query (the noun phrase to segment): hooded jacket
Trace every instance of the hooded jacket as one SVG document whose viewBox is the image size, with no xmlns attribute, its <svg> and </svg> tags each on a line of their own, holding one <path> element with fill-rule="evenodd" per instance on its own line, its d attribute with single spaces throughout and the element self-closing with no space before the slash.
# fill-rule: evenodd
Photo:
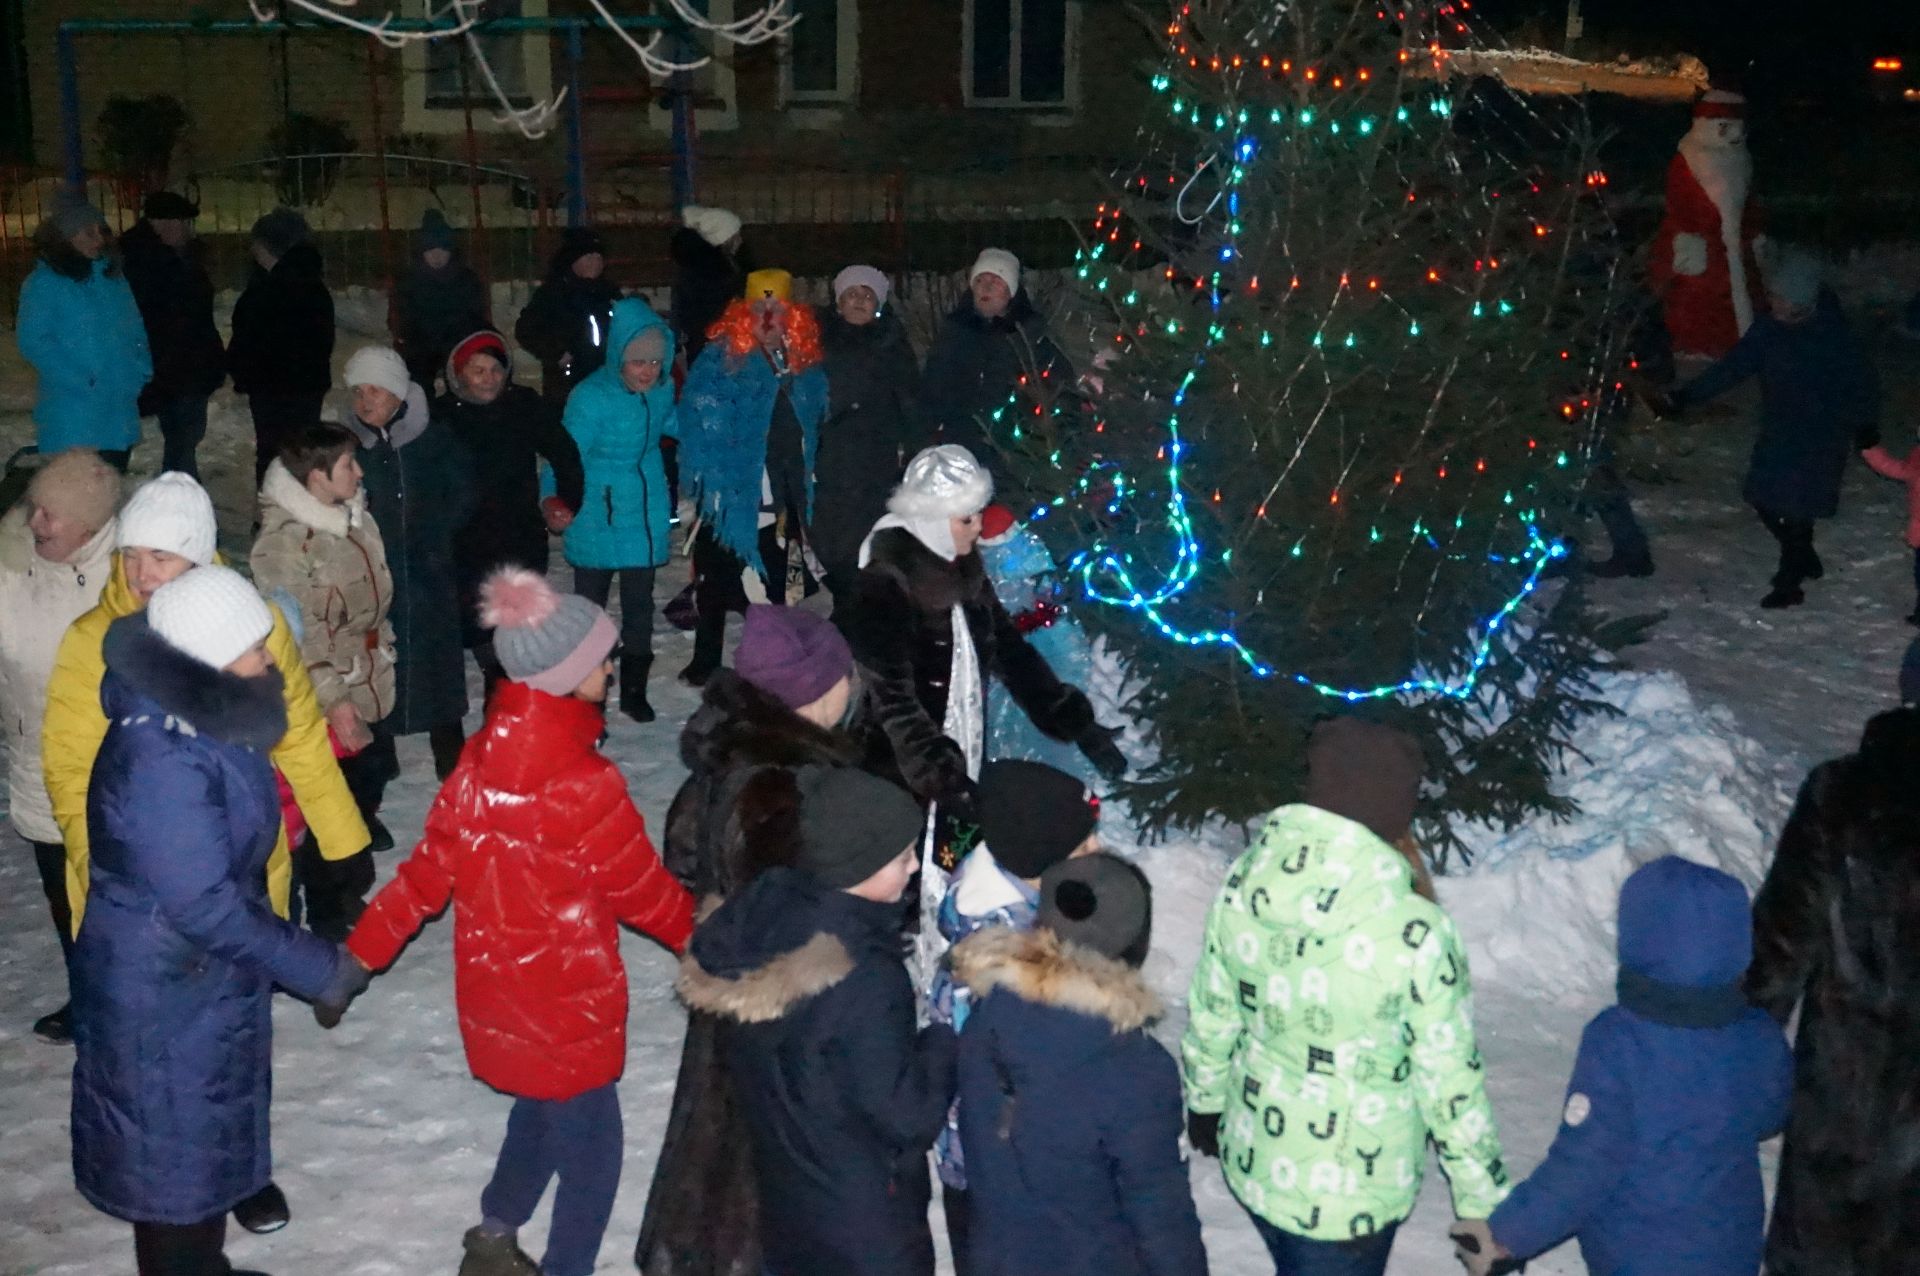
<svg viewBox="0 0 1920 1276">
<path fill-rule="evenodd" d="M 969 292 L 946 318 L 929 348 L 920 384 L 920 398 L 926 417 L 929 441 L 965 446 L 994 473 L 997 488 L 1007 493 L 1014 489 L 999 450 L 990 443 L 983 422 L 1007 403 L 1024 376 L 1043 377 L 1064 391 L 1075 381 L 1072 365 L 1048 333 L 1045 322 L 1024 290 L 1014 295 L 1005 314 L 991 320 L 980 315 Z"/>
<path fill-rule="evenodd" d="M 1768 1270 L 1781 1276 L 1868 1276 L 1905 1270 L 1920 1247 L 1920 979 L 1920 857 L 1916 853 L 1920 814 L 1920 710 L 1904 708 L 1871 719 L 1856 753 L 1816 766 L 1802 788 L 1754 907 L 1755 952 L 1747 987 L 1757 1003 L 1784 1025 L 1799 1008 L 1794 1089 L 1766 1249 Z"/>
<path fill-rule="evenodd" d="M 1271 812 L 1254 844 L 1235 862 L 1207 918 L 1203 951 L 1189 990 L 1189 1022 L 1181 1047 L 1188 1108 L 1219 1115 L 1220 1161 L 1229 1187 L 1244 1206 L 1278 1228 L 1310 1240 L 1341 1241 L 1367 1236 L 1408 1217 L 1419 1188 L 1430 1134 L 1449 1180 L 1456 1215 L 1484 1219 L 1507 1192 L 1507 1179 L 1474 1035 L 1467 960 L 1452 922 L 1440 908 L 1417 894 L 1406 858 L 1363 825 L 1308 805 L 1290 805 Z"/>
<path fill-rule="evenodd" d="M 299 604 L 300 648 L 322 714 L 343 702 L 351 702 L 365 723 L 379 722 L 395 705 L 394 630 L 387 617 L 393 598 L 393 584 L 380 531 L 367 511 L 364 490 L 340 506 L 323 504 L 276 459 L 268 466 L 261 489 L 261 526 L 249 558 L 254 580 L 262 592 L 282 588 Z"/>
<path fill-rule="evenodd" d="M 931 1276 L 934 1260 L 927 1215 L 930 1193 L 925 1157 L 953 1094 L 955 1038 L 947 1027 L 915 1028 L 915 996 L 900 954 L 901 906 L 879 904 L 821 886 L 794 868 L 771 868 L 730 898 L 697 930 L 677 988 L 690 1007 L 722 1018 L 725 1056 L 752 1138 L 761 1193 L 760 1229 L 768 1267 L 791 1276 Z"/>
<path fill-rule="evenodd" d="M 543 459 L 552 470 L 557 497 L 571 510 L 579 511 L 582 501 L 581 461 L 577 447 L 562 426 L 556 406 L 532 388 L 513 382 L 510 357 L 505 369 L 507 383 L 491 403 L 477 403 L 464 397 L 450 362 L 446 370 L 447 391 L 434 400 L 431 412 L 465 448 L 474 466 L 473 510 L 456 534 L 454 545 L 463 621 L 478 629 L 474 615 L 480 583 L 497 566 L 510 563 L 544 574 L 549 565 L 549 536 L 541 510 L 540 463 Z M 457 337 L 455 347 L 479 332 Z"/>
<path fill-rule="evenodd" d="M 153 373 L 147 333 L 127 280 L 109 256 L 90 261 L 68 248 L 60 267 L 45 259 L 37 264 L 21 288 L 16 328 L 18 349 L 38 375 L 37 393 L 32 414 L 39 453 L 48 456 L 77 446 L 116 451 L 131 448 L 141 437 L 137 399 Z"/>
<path fill-rule="evenodd" d="M 41 732 L 57 652 L 69 625 L 97 604 L 112 569 L 118 519 L 111 519 L 67 562 L 50 562 L 35 552 L 28 502 L 22 502 L 0 519 L 0 705 L 4 705 L 8 767 L 8 806 L 13 825 L 24 839 L 57 844 L 62 838 L 49 798 L 42 763 Z"/>
<path fill-rule="evenodd" d="M 77 933 L 88 899 L 90 850 L 88 806 L 89 781 L 109 722 L 102 708 L 103 644 L 110 625 L 145 606 L 128 585 L 121 555 L 116 552 L 99 604 L 72 623 L 61 640 L 49 684 L 41 740 L 46 786 L 65 847 L 68 891 Z M 267 602 L 274 621 L 265 645 L 281 675 L 286 731 L 269 753 L 272 763 L 288 780 L 323 855 L 330 862 L 347 858 L 365 849 L 371 839 L 329 743 L 327 727 L 290 626 L 275 604 Z M 273 910 L 285 916 L 289 900 L 290 862 L 284 829 L 266 864 L 266 888 Z"/>
<path fill-rule="evenodd" d="M 1184 1119 L 1179 1074 L 1168 1053 L 1146 1030 L 1161 1008 L 1135 969 L 1044 932 L 994 927 L 965 938 L 950 951 L 954 974 L 976 999 L 959 1045 L 958 1081 L 961 1134 L 968 1153 L 970 1269 L 978 1276 L 1206 1276 L 1207 1260 L 1180 1145 Z"/>
<path fill-rule="evenodd" d="M 474 503 L 474 467 L 470 453 L 443 423 L 431 419 L 423 390 L 411 383 L 399 415 L 378 431 L 361 423 L 348 411 L 344 423 L 357 436 L 367 507 L 384 540 L 393 581 L 393 600 L 389 615 L 395 638 L 395 696 L 389 725 L 396 735 L 412 734 L 461 720 L 467 710 L 463 624 L 454 556 L 455 535 L 467 522 Z"/>
<path fill-rule="evenodd" d="M 143 218 L 120 239 L 124 269 L 147 333 L 154 374 L 141 399 L 142 411 L 155 411 L 170 399 L 214 393 L 226 380 L 226 352 L 213 316 L 214 290 L 202 260 L 200 241 L 191 241 L 184 252 L 163 243 L 149 221 Z"/>
<path fill-rule="evenodd" d="M 621 296 L 619 287 L 604 275 L 588 280 L 573 273 L 573 263 L 591 251 L 602 251 L 594 239 L 568 236 L 560 246 L 550 264 L 547 278 L 538 286 L 515 324 L 515 339 L 543 365 L 543 392 L 555 399 L 566 398 L 566 391 L 603 365 L 607 361 L 609 316 L 613 305 Z M 563 372 L 561 357 L 570 355 L 570 362 Z"/>
<path fill-rule="evenodd" d="M 290 248 L 268 272 L 256 269 L 233 310 L 227 363 L 237 392 L 248 395 L 323 395 L 331 386 L 335 329 L 333 300 L 324 279 L 322 254 L 312 244 L 300 243 Z"/>
<path fill-rule="evenodd" d="M 678 953 L 692 930 L 693 900 L 662 868 L 618 767 L 595 748 L 605 723 L 602 707 L 507 680 L 498 686 L 484 729 L 469 744 L 429 810 L 423 840 L 369 905 L 347 942 L 350 950 L 373 971 L 385 969 L 428 919 L 454 902 L 455 993 L 469 1066 L 475 1078 L 508 1094 L 531 1099 L 566 1100 L 619 1079 L 626 1059 L 627 982 L 619 950 L 619 925 L 630 925 Z"/>
<path fill-rule="evenodd" d="M 112 722 L 100 745 L 85 814 L 96 834 L 91 906 L 77 935 L 72 962 L 72 1019 L 76 1050 L 72 1095 L 72 1152 L 76 1186 L 96 1208 L 125 1221 L 186 1224 L 222 1214 L 270 1180 L 269 1115 L 272 1051 L 272 992 L 276 984 L 309 999 L 328 989 L 340 961 L 336 946 L 273 916 L 268 907 L 263 869 L 276 841 L 280 813 L 268 750 L 286 731 L 285 706 L 277 672 L 249 680 L 199 664 L 152 634 L 142 613 L 117 619 L 107 633 L 101 701 Z"/>
<path fill-rule="evenodd" d="M 1577 1235 L 1588 1270 L 1599 1276 L 1750 1276 L 1759 1268 L 1764 1217 L 1757 1144 L 1777 1133 L 1785 1120 L 1793 1064 L 1778 1025 L 1746 1002 L 1740 987 L 1752 949 L 1751 917 L 1744 888 L 1726 873 L 1666 856 L 1637 870 L 1622 890 L 1619 921 L 1620 1002 L 1591 1021 L 1581 1038 L 1559 1131 L 1544 1163 L 1501 1204 L 1490 1220 L 1497 1241 L 1526 1258 Z"/>
<path fill-rule="evenodd" d="M 627 297 L 614 305 L 609 322 L 609 361 L 579 384 L 565 406 L 564 426 L 579 451 L 584 477 L 579 513 L 565 533 L 566 559 L 575 566 L 606 569 L 659 567 L 667 563 L 671 550 L 669 534 L 671 511 L 660 441 L 680 434 L 669 372 L 674 356 L 673 332 L 643 299 Z M 657 329 L 664 344 L 660 375 L 650 390 L 630 392 L 621 377 L 620 359 L 636 336 Z"/>
</svg>

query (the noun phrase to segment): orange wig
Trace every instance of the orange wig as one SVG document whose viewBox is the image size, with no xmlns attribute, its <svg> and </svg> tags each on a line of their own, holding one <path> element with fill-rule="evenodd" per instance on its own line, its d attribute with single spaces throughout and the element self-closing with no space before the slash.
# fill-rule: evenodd
<svg viewBox="0 0 1920 1276">
<path fill-rule="evenodd" d="M 824 357 L 820 327 L 811 307 L 803 304 L 777 303 L 781 306 L 780 322 L 786 338 L 789 367 L 792 372 L 800 373 L 820 364 Z M 710 340 L 721 342 L 730 356 L 739 359 L 759 348 L 759 318 L 755 308 L 762 303 L 737 298 L 728 304 L 720 319 L 710 327 L 707 334 Z"/>
</svg>

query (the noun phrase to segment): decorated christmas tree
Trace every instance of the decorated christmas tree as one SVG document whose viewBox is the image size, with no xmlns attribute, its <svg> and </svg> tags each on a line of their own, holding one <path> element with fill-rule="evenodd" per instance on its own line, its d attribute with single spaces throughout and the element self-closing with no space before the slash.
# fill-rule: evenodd
<svg viewBox="0 0 1920 1276">
<path fill-rule="evenodd" d="M 1104 394 L 1088 406 L 1032 385 L 1003 412 L 995 432 L 1038 492 L 1033 509 L 1067 566 L 1073 606 L 1125 659 L 1139 689 L 1132 707 L 1159 754 L 1125 792 L 1150 828 L 1249 817 L 1297 797 L 1310 725 L 1331 712 L 1365 712 L 1411 728 L 1422 738 L 1436 784 L 1425 813 L 1442 835 L 1456 817 L 1509 823 L 1566 809 L 1548 781 L 1579 717 L 1600 708 L 1590 683 L 1613 638 L 1593 623 L 1560 569 L 1600 415 L 1617 397 L 1616 242 L 1601 199 L 1606 182 L 1577 104 L 1532 102 L 1454 71 L 1473 34 L 1467 3 L 1381 7 L 1349 0 L 1193 0 L 1172 12 L 1140 161 L 1098 211 L 1076 273 L 1110 348 Z"/>
</svg>

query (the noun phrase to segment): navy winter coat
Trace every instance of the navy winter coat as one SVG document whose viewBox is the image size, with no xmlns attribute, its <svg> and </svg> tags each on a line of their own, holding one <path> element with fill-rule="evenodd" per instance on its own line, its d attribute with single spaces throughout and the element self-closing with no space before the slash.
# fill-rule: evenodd
<svg viewBox="0 0 1920 1276">
<path fill-rule="evenodd" d="M 1669 855 L 1637 870 L 1621 890 L 1619 1004 L 1601 1013 L 1583 1033 L 1560 1128 L 1546 1161 L 1497 1208 L 1490 1221 L 1496 1239 L 1520 1257 L 1531 1257 L 1575 1235 L 1592 1276 L 1754 1276 L 1761 1263 L 1764 1217 L 1757 1143 L 1780 1132 L 1786 1118 L 1794 1066 L 1783 1033 L 1770 1017 L 1747 1004 L 1740 985 L 1752 953 L 1752 922 L 1745 889 L 1725 874 Z"/>
<path fill-rule="evenodd" d="M 320 995 L 336 975 L 337 947 L 276 917 L 268 905 L 264 869 L 280 825 L 279 799 L 268 752 L 285 731 L 285 712 L 278 673 L 247 680 L 196 663 L 153 634 L 143 611 L 114 622 L 105 639 L 102 701 L 110 725 L 94 766 L 86 807 L 93 849 L 88 901 L 72 960 L 72 1016 L 76 1050 L 72 1095 L 72 1147 L 76 1186 L 97 1208 L 126 1221 L 186 1224 L 221 1214 L 270 1181 L 271 988 L 277 983 L 306 998 Z"/>
<path fill-rule="evenodd" d="M 1183 1126 L 1183 1094 L 1175 1061 L 1145 1030 L 1160 1008 L 1135 969 L 1062 942 L 1050 932 L 989 927 L 962 940 L 950 953 L 955 976 L 975 997 L 959 1046 L 958 1082 L 961 1138 L 967 1160 L 973 1276 L 1205 1276 L 1207 1261 L 1179 1142 Z"/>
<path fill-rule="evenodd" d="M 1015 394 L 1022 376 L 1043 377 L 1063 391 L 1071 389 L 1075 378 L 1071 364 L 1048 333 L 1045 321 L 1025 291 L 1015 294 L 1005 314 L 991 320 L 980 315 L 968 293 L 943 322 L 927 352 L 920 390 L 930 442 L 964 445 L 993 472 L 997 489 L 1010 490 L 1009 473 L 1002 455 L 987 434 L 987 423 Z"/>
<path fill-rule="evenodd" d="M 955 1046 L 950 1028 L 915 1029 L 915 997 L 900 952 L 903 906 L 874 903 L 819 885 L 798 870 L 776 866 L 730 897 L 695 933 L 678 987 L 690 1007 L 719 1017 L 723 1051 L 751 1135 L 761 1192 L 760 1228 L 767 1267 L 778 1276 L 931 1276 L 935 1261 L 927 1216 L 930 1195 L 927 1154 L 952 1098 Z"/>
<path fill-rule="evenodd" d="M 1762 510 L 1794 519 L 1830 518 L 1837 512 L 1841 481 L 1849 454 L 1878 442 L 1879 390 L 1876 375 L 1830 292 L 1823 292 L 1810 319 L 1789 325 L 1768 314 L 1759 315 L 1730 352 L 1674 394 L 1681 406 L 1705 402 L 1757 375 L 1762 383 L 1758 426 L 1742 498 Z"/>
</svg>

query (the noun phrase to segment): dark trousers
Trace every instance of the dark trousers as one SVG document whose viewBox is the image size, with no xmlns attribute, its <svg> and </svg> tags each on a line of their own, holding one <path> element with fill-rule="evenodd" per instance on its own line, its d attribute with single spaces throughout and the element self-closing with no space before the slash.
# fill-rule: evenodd
<svg viewBox="0 0 1920 1276">
<path fill-rule="evenodd" d="M 607 606 L 616 572 L 619 578 L 620 639 L 625 659 L 650 659 L 653 622 L 653 596 L 655 568 L 630 568 L 608 569 L 575 567 L 574 572 L 575 589 L 578 594 L 603 608 Z"/>
<path fill-rule="evenodd" d="M 291 851 L 292 887 L 289 916 L 298 924 L 333 942 L 343 942 L 364 909 L 364 900 L 376 877 L 371 850 L 363 849 L 342 860 L 328 860 L 321 854 L 316 838 L 309 831 Z"/>
<path fill-rule="evenodd" d="M 231 1270 L 223 1254 L 227 1218 L 225 1213 L 194 1224 L 137 1223 L 133 1225 L 138 1276 L 223 1276 Z"/>
<path fill-rule="evenodd" d="M 971 1276 L 971 1254 L 969 1230 L 971 1224 L 970 1197 L 968 1189 L 957 1189 L 942 1183 L 943 1208 L 956 1276 Z"/>
<path fill-rule="evenodd" d="M 516 1229 L 528 1223 L 551 1179 L 558 1179 L 546 1253 L 541 1263 L 542 1276 L 591 1276 L 617 1192 L 623 1157 L 622 1119 L 616 1084 L 611 1083 L 567 1100 L 517 1099 L 510 1113 L 506 1133 L 492 1179 L 481 1195 L 484 1219 Z"/>
<path fill-rule="evenodd" d="M 1383 1276 L 1398 1226 L 1396 1222 L 1369 1236 L 1347 1241 L 1322 1241 L 1305 1238 L 1284 1231 L 1249 1211 L 1249 1216 L 1274 1260 L 1276 1276 Z"/>
<path fill-rule="evenodd" d="M 434 762 L 437 778 L 443 781 L 450 775 L 457 765 L 465 743 L 464 725 L 457 720 L 432 727 L 428 730 L 429 745 Z"/>
<path fill-rule="evenodd" d="M 63 1001 L 65 992 L 65 970 L 70 962 L 73 944 L 73 920 L 65 879 L 65 854 L 63 843 L 31 841 L 31 845 L 39 877 L 63 954 Z"/>
<path fill-rule="evenodd" d="M 157 416 L 163 442 L 162 471 L 177 471 L 198 479 L 197 448 L 204 438 L 207 429 L 208 395 L 187 395 L 168 400 L 161 404 Z"/>
<path fill-rule="evenodd" d="M 1805 580 L 1821 577 L 1824 569 L 1814 547 L 1814 525 L 1811 519 L 1793 518 L 1755 507 L 1759 519 L 1779 544 L 1778 566 L 1771 582 L 1777 589 L 1797 589 Z"/>
<path fill-rule="evenodd" d="M 1913 567 L 1916 594 L 1916 602 L 1915 615 L 1920 616 L 1920 547 L 1915 547 Z"/>
<path fill-rule="evenodd" d="M 747 564 L 741 558 L 719 542 L 709 526 L 702 525 L 695 539 L 693 554 L 696 611 L 695 644 L 692 668 L 711 672 L 721 664 L 727 612 L 745 610 L 748 602 L 741 578 Z M 785 551 L 772 524 L 759 530 L 758 545 L 763 565 L 770 570 L 760 574 L 771 604 L 785 605 Z"/>
<path fill-rule="evenodd" d="M 1624 562 L 1643 562 L 1651 558 L 1648 539 L 1635 514 L 1629 490 L 1613 464 L 1603 463 L 1595 466 L 1590 473 L 1585 496 L 1587 507 L 1601 523 L 1609 538 L 1612 556 Z"/>
<path fill-rule="evenodd" d="M 358 753 L 339 759 L 340 769 L 362 817 L 370 820 L 378 814 L 383 802 L 385 787 L 400 774 L 394 735 L 380 723 L 373 723 L 368 725 L 372 736 L 372 742 Z"/>
<path fill-rule="evenodd" d="M 254 430 L 255 446 L 255 483 L 257 487 L 267 468 L 294 431 L 319 420 L 325 392 L 294 394 L 256 393 L 249 395 L 249 408 Z"/>
</svg>

